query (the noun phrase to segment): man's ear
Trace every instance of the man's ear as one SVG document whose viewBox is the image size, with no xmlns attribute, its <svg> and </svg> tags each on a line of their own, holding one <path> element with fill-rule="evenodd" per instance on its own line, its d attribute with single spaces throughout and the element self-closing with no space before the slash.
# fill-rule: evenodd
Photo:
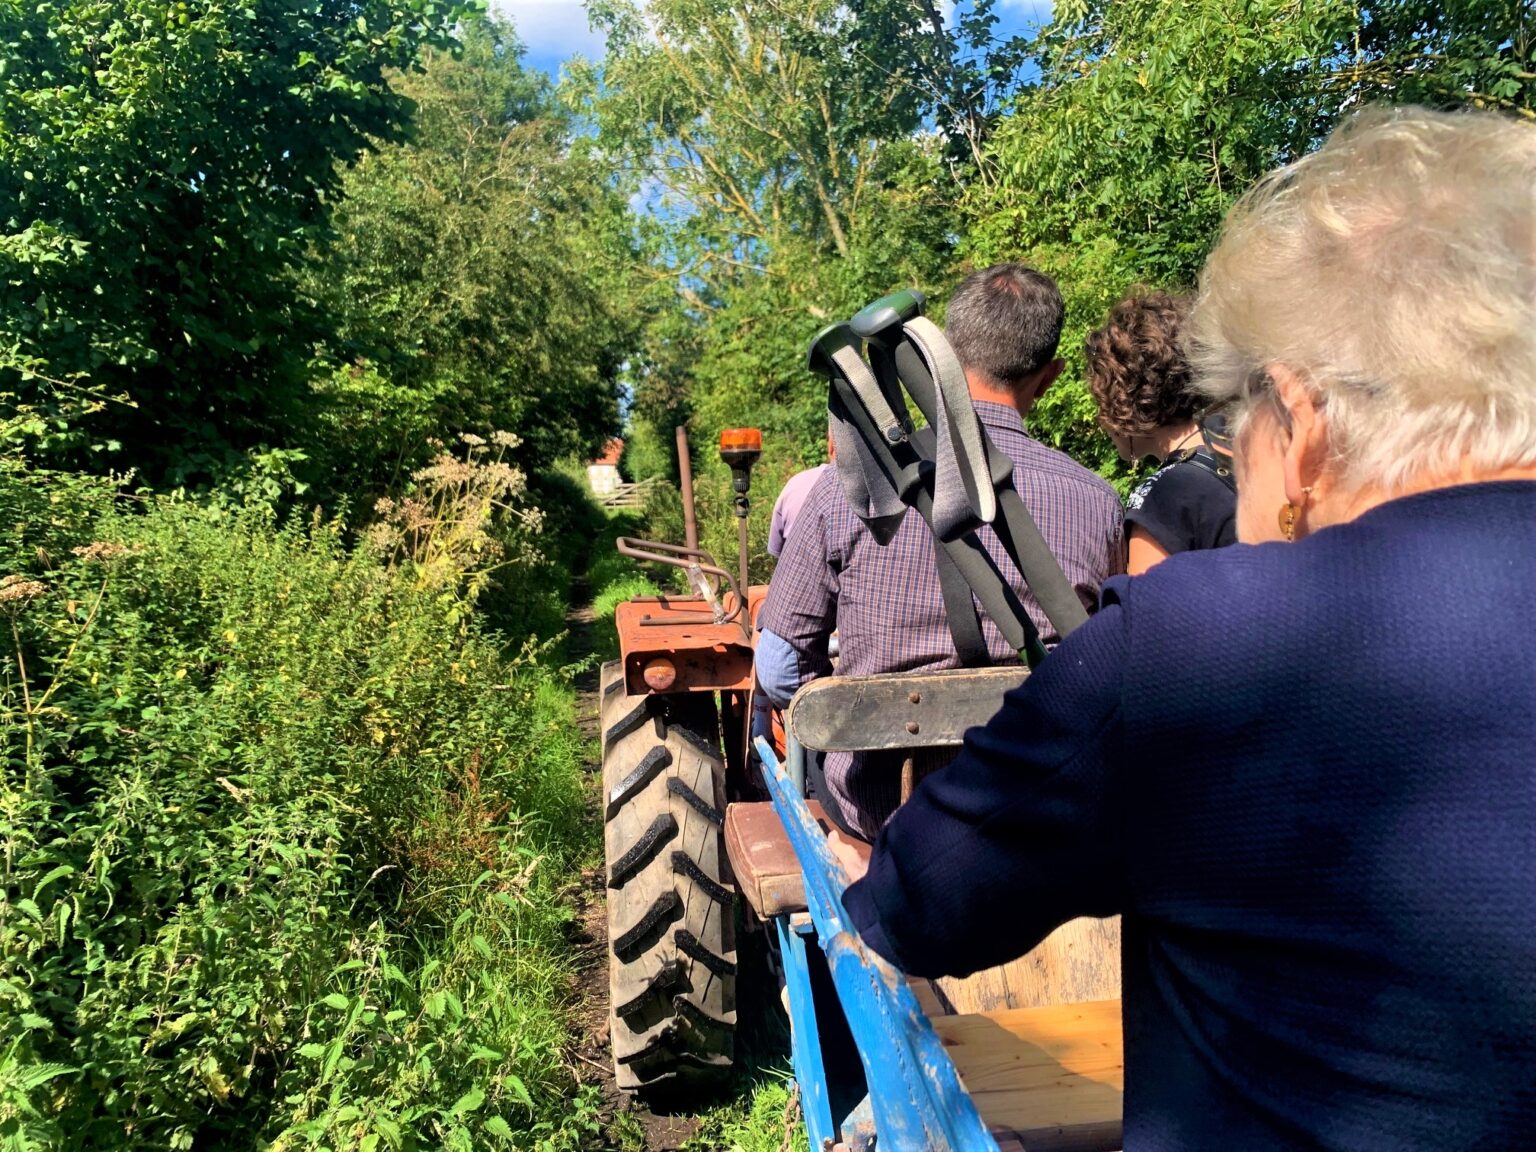
<svg viewBox="0 0 1536 1152">
<path fill-rule="evenodd" d="M 1057 358 L 1041 368 L 1020 387 L 1022 401 L 1018 406 L 1025 415 L 1049 389 L 1065 368 L 1065 360 Z"/>
<path fill-rule="evenodd" d="M 1277 395 L 1288 416 L 1288 441 L 1284 448 L 1283 467 L 1286 500 L 1300 507 L 1306 506 L 1308 490 L 1317 488 L 1323 478 L 1329 450 L 1326 416 L 1315 403 L 1313 391 L 1295 370 L 1284 364 L 1276 363 L 1267 366 L 1266 371 L 1274 383 Z"/>
<path fill-rule="evenodd" d="M 1035 392 L 1035 399 L 1039 399 L 1054 383 L 1065 369 L 1065 359 L 1057 358 L 1040 370 L 1040 381 Z"/>
</svg>

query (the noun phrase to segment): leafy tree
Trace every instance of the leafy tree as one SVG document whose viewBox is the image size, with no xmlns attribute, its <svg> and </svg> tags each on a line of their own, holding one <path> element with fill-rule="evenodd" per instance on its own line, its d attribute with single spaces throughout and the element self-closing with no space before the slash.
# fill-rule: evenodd
<svg viewBox="0 0 1536 1152">
<path fill-rule="evenodd" d="M 950 147 L 927 122 L 950 46 L 919 5 L 872 0 L 850 5 L 825 0 L 659 0 L 641 11 L 620 1 L 591 8 L 609 37 L 602 77 L 580 77 L 601 148 L 625 167 L 653 218 L 645 237 L 650 273 L 638 292 L 648 319 L 646 348 L 633 364 L 634 420 L 658 426 L 653 438 L 667 445 L 672 424 L 693 416 L 701 442 L 723 426 L 754 421 L 769 431 L 770 469 L 789 470 L 794 457 L 814 460 L 824 449 L 824 393 L 802 367 L 803 346 L 817 327 L 879 293 L 912 283 L 930 286 L 945 273 L 956 236 Z"/>
<path fill-rule="evenodd" d="M 1085 330 L 1100 322 L 1112 300 L 1133 283 L 1191 284 L 1231 202 L 1261 174 L 1314 148 L 1348 108 L 1376 100 L 1495 106 L 1530 116 L 1536 87 L 1532 58 L 1530 6 L 1505 0 L 1443 4 L 1411 0 L 1362 6 L 1340 0 L 1063 0 L 1034 46 L 1040 68 L 1039 80 L 1019 92 L 990 140 L 987 157 L 996 181 L 972 188 L 968 201 L 970 254 L 979 261 L 1023 255 L 1059 278 L 1070 307 L 1066 349 L 1076 362 Z M 1042 433 L 1078 454 L 1113 467 L 1108 446 L 1093 426 L 1093 409 L 1074 371 L 1050 394 L 1034 421 Z"/>
<path fill-rule="evenodd" d="M 869 182 L 881 145 L 917 127 L 922 109 L 896 52 L 886 52 L 896 70 L 888 75 L 869 54 L 850 10 L 828 0 L 796 0 L 788 4 L 755 0 L 660 0 L 644 10 L 609 3 L 593 9 L 610 38 L 598 115 L 606 140 L 625 149 L 659 187 L 678 199 L 702 243 L 691 254 L 695 272 L 704 276 L 738 266 L 756 267 L 758 258 L 792 235 L 847 258 L 859 204 L 879 187 Z"/>
<path fill-rule="evenodd" d="M 632 324 L 623 307 L 624 280 L 634 262 L 624 200 L 574 141 L 570 115 L 555 101 L 547 79 L 521 66 L 521 49 L 508 25 L 479 18 L 464 25 L 456 51 L 427 50 L 422 73 L 398 77 L 394 88 L 416 106 L 415 129 L 410 142 L 382 147 L 348 173 L 335 219 L 340 242 L 311 268 L 310 285 L 341 322 L 331 350 L 349 363 L 324 388 L 329 405 L 316 432 L 317 448 L 363 481 L 382 478 L 391 460 L 408 460 L 433 433 L 496 428 L 515 431 L 523 442 L 516 456 L 526 465 L 541 466 L 564 454 L 591 452 L 618 428 L 618 370 L 628 351 Z"/>
<path fill-rule="evenodd" d="M 1354 100 L 1387 99 L 1394 102 L 1493 109 L 1536 120 L 1536 13 L 1527 0 L 1390 0 L 1357 8 L 1358 24 L 1329 81 L 1346 106 Z"/>
<path fill-rule="evenodd" d="M 57 411 L 69 382 L 83 380 L 127 402 L 107 406 L 91 422 L 97 436 L 123 442 L 122 459 L 156 473 L 197 468 L 198 459 L 274 437 L 304 408 L 310 343 L 325 330 L 324 318 L 294 292 L 289 274 L 310 245 L 323 239 L 344 164 L 355 161 L 370 139 L 397 139 L 407 118 L 408 102 L 386 84 L 386 69 L 409 69 L 423 44 L 445 44 L 466 5 L 456 0 L 210 0 L 198 4 L 145 0 L 105 4 L 78 0 L 9 1 L 0 7 L 0 375 L 13 379 L 15 398 L 46 415 Z"/>
</svg>

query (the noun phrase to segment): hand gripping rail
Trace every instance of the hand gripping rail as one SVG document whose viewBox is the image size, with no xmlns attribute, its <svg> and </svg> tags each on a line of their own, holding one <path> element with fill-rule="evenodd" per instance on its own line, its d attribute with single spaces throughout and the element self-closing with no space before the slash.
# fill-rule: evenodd
<svg viewBox="0 0 1536 1152">
<path fill-rule="evenodd" d="M 857 314 L 850 323 L 829 326 L 816 335 L 807 354 L 807 369 L 829 380 L 829 403 L 839 476 L 848 500 L 882 545 L 892 538 L 908 508 L 916 509 L 933 531 L 937 541 L 1009 643 L 1033 667 L 1045 656 L 1037 631 L 1014 590 L 974 535 L 978 527 L 989 523 L 1060 637 L 1086 620 L 1086 613 L 1012 482 L 1013 462 L 994 446 L 974 411 L 963 368 L 939 328 L 921 315 L 925 297 L 911 290 L 881 298 Z M 926 419 L 929 428 L 916 431 L 906 415 L 905 392 Z M 868 363 L 860 352 L 861 342 L 868 347 Z"/>
<path fill-rule="evenodd" d="M 824 834 L 766 740 L 759 738 L 756 745 L 773 803 L 803 869 L 806 902 L 866 1074 L 879 1149 L 926 1149 L 932 1152 L 998 1152 L 998 1146 L 961 1083 L 955 1067 L 902 975 L 867 948 L 845 916 L 841 898 L 847 886 L 846 872 L 830 851 Z M 831 1117 L 811 1125 L 812 1131 L 825 1130 Z"/>
</svg>

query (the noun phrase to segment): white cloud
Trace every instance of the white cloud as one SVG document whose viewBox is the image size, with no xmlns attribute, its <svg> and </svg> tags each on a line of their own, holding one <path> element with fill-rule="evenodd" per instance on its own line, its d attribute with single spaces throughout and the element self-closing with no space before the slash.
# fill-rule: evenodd
<svg viewBox="0 0 1536 1152">
<path fill-rule="evenodd" d="M 604 47 L 604 36 L 590 28 L 583 0 L 492 0 L 492 7 L 499 13 L 512 19 L 521 41 L 526 45 L 530 62 L 540 66 L 546 62 L 563 60 L 578 54 L 595 59 L 601 57 Z"/>
<path fill-rule="evenodd" d="M 998 0 L 997 8 L 1000 12 L 1012 14 L 1016 18 L 1032 23 L 1047 23 L 1051 17 L 1053 6 L 1052 0 Z"/>
</svg>

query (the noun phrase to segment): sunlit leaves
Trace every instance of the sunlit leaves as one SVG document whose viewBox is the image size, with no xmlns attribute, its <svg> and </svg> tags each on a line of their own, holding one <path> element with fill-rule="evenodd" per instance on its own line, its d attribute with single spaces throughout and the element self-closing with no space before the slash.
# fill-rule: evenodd
<svg viewBox="0 0 1536 1152">
<path fill-rule="evenodd" d="M 618 429 L 617 371 L 630 346 L 633 319 L 625 313 L 621 285 L 633 266 L 623 200 L 574 140 L 570 114 L 555 102 L 545 77 L 522 66 L 517 41 L 507 25 L 478 20 L 464 26 L 458 53 L 430 52 L 423 74 L 397 77 L 394 86 L 416 106 L 411 142 L 383 147 L 347 174 L 336 215 L 337 243 L 313 262 L 304 281 L 337 320 L 337 331 L 327 343 L 330 357 L 347 365 L 322 384 L 326 410 L 315 430 L 315 452 L 365 486 L 412 462 L 427 436 L 473 429 L 512 429 L 524 441 L 515 459 L 534 469 L 563 454 L 589 454 Z"/>
<path fill-rule="evenodd" d="M 968 199 L 969 246 L 978 259 L 1030 257 L 1059 278 L 1070 308 L 1065 350 L 1072 370 L 1042 406 L 1035 423 L 1049 439 L 1109 464 L 1111 457 L 1093 425 L 1092 408 L 1076 380 L 1082 338 L 1105 314 L 1114 297 L 1135 283 L 1190 286 L 1232 200 L 1264 173 L 1315 147 L 1347 109 L 1378 100 L 1497 107 L 1530 116 L 1535 92 L 1529 6 L 1508 0 L 1404 1 L 1362 5 L 1332 0 L 1062 0 L 1035 45 L 1041 77 L 1015 95 L 988 150 L 997 183 L 972 186 Z"/>
<path fill-rule="evenodd" d="M 598 125 L 598 147 L 627 171 L 651 218 L 641 232 L 648 266 L 638 292 L 648 321 L 643 352 L 631 361 L 637 446 L 659 441 L 665 451 L 636 455 L 644 468 L 664 466 L 673 424 L 692 416 L 700 442 L 722 426 L 758 422 L 768 433 L 770 473 L 824 450 L 824 387 L 802 369 L 803 344 L 829 319 L 897 286 L 940 287 L 955 237 L 953 207 L 957 192 L 947 143 L 924 124 L 928 108 L 951 87 L 939 34 L 918 4 L 869 0 L 851 5 L 818 0 L 662 0 L 641 11 L 616 0 L 592 8 L 609 37 L 601 84 L 588 77 L 586 109 Z"/>
<path fill-rule="evenodd" d="M 103 392 L 129 399 L 100 409 L 89 423 L 125 446 L 114 462 L 191 475 L 211 470 L 225 451 L 268 438 L 305 410 L 310 345 L 325 329 L 325 319 L 293 289 L 290 272 L 310 246 L 323 240 L 341 172 L 375 138 L 398 138 L 409 109 L 384 81 L 387 68 L 410 68 L 423 44 L 443 43 L 469 1 L 437 5 L 419 0 L 218 0 L 195 4 L 146 1 L 42 0 L 0 9 L 0 241 L 0 349 L 11 344 L 55 380 L 86 375 Z M 3 242 L 41 234 L 57 236 L 53 260 L 39 261 Z M 19 400 L 47 408 L 52 399 L 39 382 L 20 382 Z M 15 368 L 16 356 L 0 362 L 0 390 Z"/>
</svg>

